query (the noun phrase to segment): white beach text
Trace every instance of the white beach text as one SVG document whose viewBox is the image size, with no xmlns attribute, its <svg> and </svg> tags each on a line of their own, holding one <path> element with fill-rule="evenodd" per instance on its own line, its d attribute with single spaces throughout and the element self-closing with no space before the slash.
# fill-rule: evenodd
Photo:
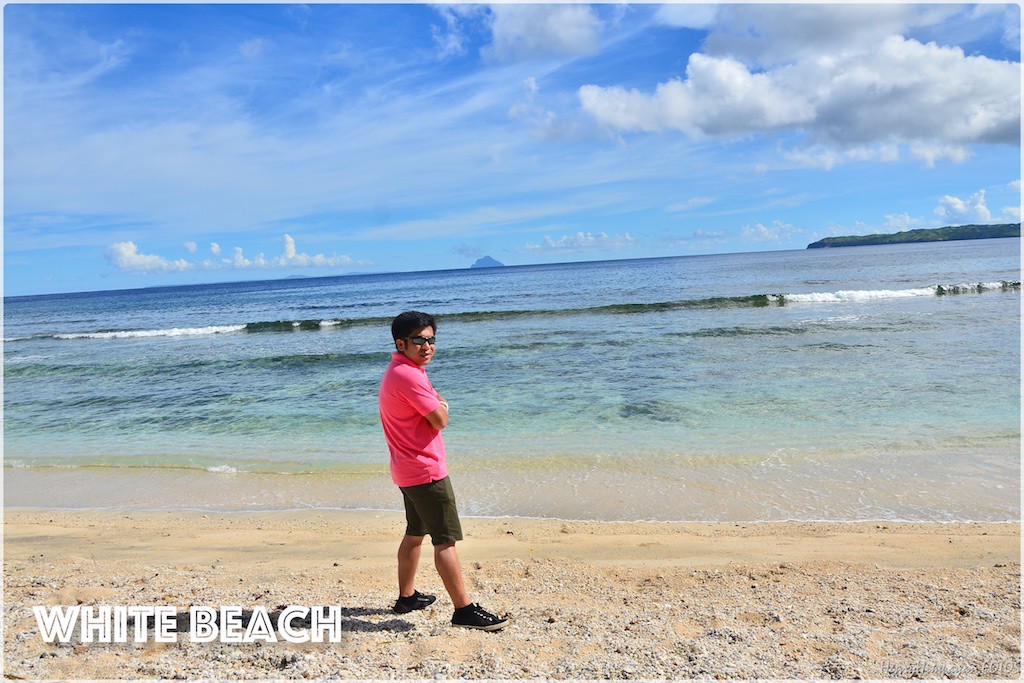
<svg viewBox="0 0 1024 683">
<path fill-rule="evenodd" d="M 42 639 L 47 642 L 70 642 L 77 636 L 81 643 L 176 642 L 179 633 L 186 632 L 191 642 L 206 643 L 210 642 L 231 643 L 278 642 L 301 643 L 340 642 L 343 637 L 344 615 L 340 606 L 289 606 L 272 613 L 260 606 L 247 611 L 239 606 L 225 606 L 219 607 L 193 606 L 185 613 L 180 613 L 172 606 L 76 606 L 34 606 L 32 610 Z"/>
</svg>

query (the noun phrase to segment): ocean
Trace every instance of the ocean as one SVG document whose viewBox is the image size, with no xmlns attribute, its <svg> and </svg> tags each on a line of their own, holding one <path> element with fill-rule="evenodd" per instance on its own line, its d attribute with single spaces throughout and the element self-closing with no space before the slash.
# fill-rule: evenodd
<svg viewBox="0 0 1024 683">
<path fill-rule="evenodd" d="M 1020 240 L 986 240 L 296 279 L 4 298 L 4 503 L 6 507 L 180 509 L 228 512 L 307 509 L 401 510 L 401 497 L 390 481 L 376 401 L 378 383 L 391 355 L 390 319 L 402 310 L 419 309 L 438 316 L 437 351 L 427 373 L 451 405 L 451 422 L 444 435 L 461 514 L 598 520 L 741 521 L 791 520 L 1018 521 L 1020 513 Z"/>
</svg>

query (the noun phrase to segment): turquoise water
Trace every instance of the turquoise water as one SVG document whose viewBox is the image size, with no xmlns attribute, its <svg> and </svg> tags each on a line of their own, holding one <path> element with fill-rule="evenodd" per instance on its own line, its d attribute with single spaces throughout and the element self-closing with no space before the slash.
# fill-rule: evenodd
<svg viewBox="0 0 1024 683">
<path fill-rule="evenodd" d="M 463 513 L 601 519 L 709 520 L 810 519 L 1016 520 L 1020 516 L 1020 240 L 1011 239 L 272 281 L 4 299 L 5 505 L 230 510 L 300 508 L 398 508 L 376 409 L 376 387 L 390 356 L 390 317 L 411 307 L 438 315 L 438 349 L 428 373 L 453 408 L 445 439 Z"/>
</svg>

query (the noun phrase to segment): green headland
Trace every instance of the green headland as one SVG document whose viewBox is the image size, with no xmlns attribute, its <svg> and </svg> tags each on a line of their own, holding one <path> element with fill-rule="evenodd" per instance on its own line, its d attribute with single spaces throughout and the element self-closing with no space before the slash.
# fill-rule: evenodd
<svg viewBox="0 0 1024 683">
<path fill-rule="evenodd" d="M 858 236 L 829 237 L 807 245 L 807 249 L 921 242 L 947 241 L 1020 237 L 1021 223 L 953 226 L 933 229 L 919 229 L 889 234 L 877 234 Z"/>
</svg>

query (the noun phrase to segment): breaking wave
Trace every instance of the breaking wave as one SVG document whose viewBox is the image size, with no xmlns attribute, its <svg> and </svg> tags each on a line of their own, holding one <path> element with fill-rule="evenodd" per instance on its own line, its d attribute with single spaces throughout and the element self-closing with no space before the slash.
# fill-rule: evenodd
<svg viewBox="0 0 1024 683">
<path fill-rule="evenodd" d="M 67 340 L 82 339 L 111 339 L 152 337 L 165 336 L 169 337 L 219 334 L 242 331 L 247 326 L 243 325 L 226 325 L 222 326 L 212 326 L 196 328 L 179 328 L 148 330 L 106 330 L 82 333 L 65 333 L 51 335 L 55 339 Z"/>
<path fill-rule="evenodd" d="M 579 308 L 472 311 L 437 313 L 439 319 L 469 322 L 526 318 L 601 314 L 624 315 L 691 309 L 757 308 L 800 304 L 841 304 L 905 298 L 959 295 L 1019 291 L 1021 283 L 1017 281 L 999 281 L 886 290 L 842 290 L 834 292 L 786 293 L 674 300 L 661 302 L 611 304 Z M 98 339 L 120 339 L 150 337 L 174 337 L 242 333 L 281 333 L 387 325 L 392 319 L 380 317 L 316 319 L 265 321 L 201 327 L 146 330 L 105 330 L 24 337 L 5 338 L 6 343 L 42 338 L 65 340 Z"/>
</svg>

